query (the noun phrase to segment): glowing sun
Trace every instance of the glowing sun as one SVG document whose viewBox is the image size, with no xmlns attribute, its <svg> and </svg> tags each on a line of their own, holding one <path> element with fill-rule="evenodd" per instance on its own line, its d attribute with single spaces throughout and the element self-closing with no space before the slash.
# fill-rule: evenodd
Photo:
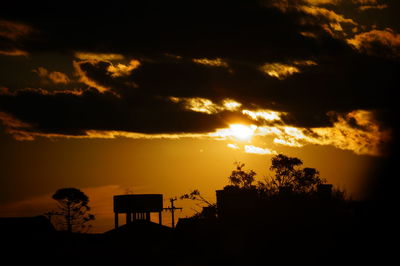
<svg viewBox="0 0 400 266">
<path fill-rule="evenodd" d="M 240 124 L 231 124 L 230 127 L 231 135 L 236 138 L 240 140 L 248 140 L 253 136 L 257 126 L 253 125 L 248 126 Z"/>
</svg>

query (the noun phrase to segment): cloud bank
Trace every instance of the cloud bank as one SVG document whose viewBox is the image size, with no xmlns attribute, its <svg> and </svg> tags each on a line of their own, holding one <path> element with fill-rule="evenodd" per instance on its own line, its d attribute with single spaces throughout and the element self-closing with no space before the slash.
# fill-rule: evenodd
<svg viewBox="0 0 400 266">
<path fill-rule="evenodd" d="M 75 28 L 64 23 L 74 9 L 57 10 L 51 15 L 42 12 L 40 18 L 30 13 L 15 12 L 11 3 L 3 9 L 8 12 L 7 19 L 0 19 L 0 56 L 25 55 L 27 60 L 37 54 L 58 53 L 69 56 L 69 73 L 62 68 L 38 65 L 30 69 L 29 73 L 17 73 L 28 82 L 33 69 L 42 82 L 40 88 L 34 86 L 5 88 L 0 79 L 0 118 L 6 131 L 18 140 L 31 140 L 38 137 L 61 138 L 112 138 L 119 137 L 142 138 L 235 138 L 230 125 L 239 124 L 253 128 L 255 136 L 275 136 L 274 145 L 287 145 L 297 147 L 308 144 L 330 145 L 360 154 L 381 155 L 390 139 L 392 123 L 389 115 L 396 106 L 395 95 L 400 79 L 399 54 L 399 36 L 394 25 L 383 27 L 364 25 L 343 8 L 346 3 L 358 14 L 373 8 L 377 12 L 386 10 L 379 1 L 353 1 L 349 4 L 338 0 L 270 1 L 198 2 L 194 4 L 160 3 L 155 4 L 133 3 L 132 10 L 136 10 L 134 19 L 128 10 L 115 5 L 107 8 L 108 20 L 100 16 L 106 11 L 98 7 L 82 5 L 81 15 L 77 15 Z M 39 3 L 33 10 L 45 10 Z M 2 67 L 8 68 L 5 62 Z"/>
</svg>

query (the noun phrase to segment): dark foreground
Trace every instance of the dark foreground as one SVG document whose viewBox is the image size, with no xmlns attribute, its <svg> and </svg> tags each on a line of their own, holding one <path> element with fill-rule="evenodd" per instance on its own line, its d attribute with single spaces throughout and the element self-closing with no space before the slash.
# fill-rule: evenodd
<svg viewBox="0 0 400 266">
<path fill-rule="evenodd" d="M 395 223 L 381 206 L 370 203 L 353 203 L 333 208 L 292 202 L 285 206 L 281 205 L 269 208 L 269 213 L 253 211 L 237 213 L 234 217 L 228 215 L 223 219 L 182 219 L 175 230 L 146 221 L 137 221 L 102 234 L 69 234 L 42 228 L 34 232 L 28 228 L 21 228 L 17 231 L 5 228 L 8 224 L 3 222 L 1 231 L 3 246 L 1 253 L 2 261 L 14 265 L 188 265 L 364 265 L 395 265 L 399 261 L 395 258 L 397 242 Z"/>
</svg>

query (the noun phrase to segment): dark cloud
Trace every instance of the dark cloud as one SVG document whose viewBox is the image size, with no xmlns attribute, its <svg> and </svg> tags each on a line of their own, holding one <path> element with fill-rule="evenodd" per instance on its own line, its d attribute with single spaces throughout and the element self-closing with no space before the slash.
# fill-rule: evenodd
<svg viewBox="0 0 400 266">
<path fill-rule="evenodd" d="M 11 56 L 27 56 L 28 54 L 24 49 L 21 40 L 28 38 L 34 31 L 32 27 L 24 23 L 16 21 L 11 21 L 0 18 L 0 55 Z"/>
<path fill-rule="evenodd" d="M 61 9 L 46 5 L 34 7 L 35 12 L 13 11 L 11 6 L 8 11 L 14 19 L 22 19 L 40 29 L 42 40 L 30 43 L 31 49 L 36 50 L 81 50 L 115 52 L 137 56 L 152 57 L 168 53 L 192 57 L 225 57 L 248 60 L 259 61 L 274 57 L 278 58 L 309 54 L 313 42 L 299 34 L 301 26 L 297 22 L 297 14 L 284 14 L 276 9 L 263 7 L 259 1 L 199 1 L 194 2 L 158 1 L 147 3 L 137 1 L 128 5 L 123 2 L 116 1 L 113 5 L 102 6 L 80 3 L 80 5 L 68 5 Z"/>
<path fill-rule="evenodd" d="M 0 111 L 6 112 L 31 125 L 32 129 L 47 133 L 78 135 L 90 129 L 153 133 L 206 132 L 225 127 L 228 119 L 245 119 L 237 112 L 224 112 L 212 115 L 185 110 L 182 105 L 170 102 L 168 97 L 202 97 L 218 102 L 226 98 L 234 99 L 248 108 L 261 108 L 287 112 L 284 119 L 287 124 L 305 127 L 318 127 L 332 125 L 329 111 L 348 112 L 358 109 L 386 110 L 394 106 L 394 92 L 399 83 L 399 61 L 397 57 L 386 57 L 376 53 L 363 53 L 351 46 L 346 40 L 350 27 L 359 26 L 357 22 L 325 7 L 282 10 L 273 5 L 277 1 L 201 1 L 180 3 L 172 1 L 127 3 L 115 1 L 106 5 L 90 3 L 75 5 L 71 2 L 61 9 L 49 4 L 32 4 L 32 9 L 15 9 L 15 4 L 9 3 L 2 10 L 0 16 L 10 21 L 21 21 L 38 31 L 36 39 L 24 39 L 23 46 L 31 53 L 60 52 L 72 55 L 77 51 L 112 53 L 122 55 L 128 60 L 140 60 L 140 66 L 120 76 L 113 76 L 109 69 L 115 62 L 103 60 L 76 60 L 75 67 L 79 74 L 81 95 L 66 92 L 52 93 L 22 89 L 13 94 L 0 94 Z M 273 63 L 296 66 L 295 61 L 311 60 L 317 64 L 304 67 L 298 67 L 299 71 L 280 79 L 268 75 L 259 68 L 264 64 Z M 215 67 L 193 62 L 194 58 L 221 59 L 228 67 Z M 330 31 L 337 30 L 341 34 L 331 34 L 324 25 L 328 25 Z"/>
<path fill-rule="evenodd" d="M 227 126 L 229 122 L 238 121 L 246 122 L 247 118 L 239 113 L 226 111 L 215 115 L 204 114 L 185 110 L 179 105 L 171 105 L 168 101 L 144 95 L 136 95 L 139 97 L 121 98 L 110 92 L 100 93 L 95 89 L 84 90 L 81 94 L 66 92 L 49 93 L 42 90 L 25 89 L 14 93 L 5 93 L 0 96 L 0 104 L 2 111 L 7 113 L 29 125 L 22 127 L 27 131 L 31 130 L 46 134 L 85 135 L 86 130 L 108 130 L 134 132 L 153 134 L 162 133 L 178 133 L 209 132 L 217 128 L 222 128 Z"/>
</svg>

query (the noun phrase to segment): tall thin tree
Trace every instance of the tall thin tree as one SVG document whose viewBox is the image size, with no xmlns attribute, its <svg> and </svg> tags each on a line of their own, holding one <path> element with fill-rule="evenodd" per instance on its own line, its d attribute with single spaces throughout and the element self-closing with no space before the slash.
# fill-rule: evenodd
<svg viewBox="0 0 400 266">
<path fill-rule="evenodd" d="M 95 219 L 94 215 L 89 213 L 90 209 L 88 205 L 89 199 L 87 195 L 78 189 L 74 188 L 63 188 L 56 191 L 52 198 L 58 202 L 59 212 L 64 219 L 60 219 L 62 228 L 66 229 L 66 231 L 71 232 L 75 231 L 80 233 L 83 229 L 88 228 L 87 223 Z"/>
</svg>

